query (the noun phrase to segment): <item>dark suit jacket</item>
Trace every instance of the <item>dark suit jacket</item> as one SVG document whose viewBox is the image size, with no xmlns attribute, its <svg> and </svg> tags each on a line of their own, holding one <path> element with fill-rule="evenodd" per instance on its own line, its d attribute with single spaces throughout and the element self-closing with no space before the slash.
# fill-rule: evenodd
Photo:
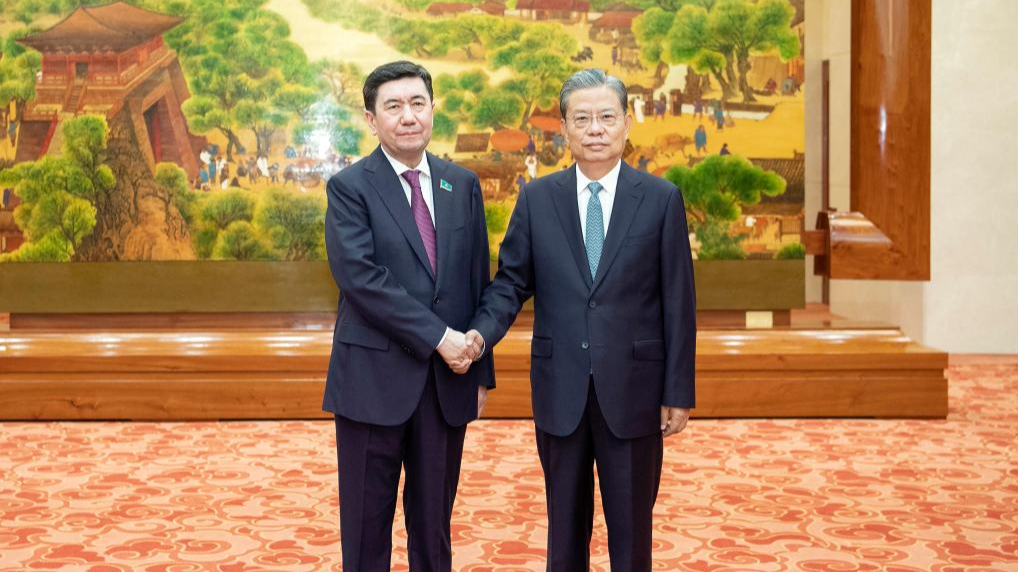
<svg viewBox="0 0 1018 572">
<path fill-rule="evenodd" d="M 453 374 L 436 350 L 447 326 L 464 332 L 479 304 L 481 294 L 490 281 L 490 265 L 484 209 L 477 175 L 428 153 L 433 189 L 437 244 L 437 273 L 433 274 L 424 246 L 399 179 L 379 147 L 370 155 L 336 174 L 327 184 L 326 244 L 331 272 L 341 292 L 323 409 L 356 421 L 389 426 L 405 422 L 415 410 L 430 372 L 434 371 L 441 408 L 447 422 L 458 427 L 477 417 L 477 386 L 495 387 L 490 355 L 474 365 L 466 375 Z M 452 191 L 441 188 L 442 179 L 452 185 Z"/>
<path fill-rule="evenodd" d="M 575 167 L 532 181 L 521 191 L 500 251 L 498 274 L 484 295 L 482 309 L 470 325 L 479 330 L 490 348 L 502 338 L 525 300 L 534 293 L 535 309 L 531 371 L 532 399 L 536 425 L 543 431 L 560 437 L 573 433 L 583 415 L 591 375 L 607 425 L 618 438 L 632 438 L 660 432 L 660 406 L 693 407 L 696 327 L 694 280 L 683 199 L 677 188 L 666 180 L 633 169 L 623 161 L 597 278 L 590 275 L 578 213 Z"/>
</svg>

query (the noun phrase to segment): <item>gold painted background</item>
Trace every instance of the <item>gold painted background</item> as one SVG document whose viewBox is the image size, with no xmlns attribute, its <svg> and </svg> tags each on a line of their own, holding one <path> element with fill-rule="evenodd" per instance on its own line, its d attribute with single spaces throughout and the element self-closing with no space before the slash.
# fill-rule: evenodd
<svg viewBox="0 0 1018 572">
<path fill-rule="evenodd" d="M 324 185 L 329 176 L 370 152 L 376 143 L 363 124 L 360 90 L 364 75 L 380 63 L 405 58 L 424 64 L 434 75 L 437 106 L 432 151 L 475 170 L 482 178 L 493 257 L 521 183 L 572 164 L 558 131 L 557 93 L 564 79 L 581 67 L 602 67 L 627 82 L 635 122 L 625 158 L 634 166 L 670 178 L 684 190 L 694 252 L 700 260 L 802 258 L 804 145 L 803 64 L 803 0 L 635 0 L 631 1 L 523 0 L 445 3 L 422 0 L 148 0 L 99 4 L 62 0 L 47 3 L 2 2 L 0 83 L 0 262 L 254 261 L 324 261 Z M 0 278 L 24 293 L 23 274 L 3 276 L 8 264 L 0 264 Z M 195 290 L 196 270 L 182 268 L 180 288 Z M 201 287 L 228 287 L 218 279 Z"/>
</svg>

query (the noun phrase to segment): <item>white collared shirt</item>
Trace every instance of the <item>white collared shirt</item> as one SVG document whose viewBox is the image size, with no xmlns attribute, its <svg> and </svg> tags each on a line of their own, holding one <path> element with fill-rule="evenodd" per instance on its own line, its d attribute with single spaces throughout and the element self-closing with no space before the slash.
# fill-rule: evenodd
<svg viewBox="0 0 1018 572">
<path fill-rule="evenodd" d="M 604 189 L 597 194 L 602 206 L 603 220 L 603 226 L 606 236 L 611 216 L 621 165 L 621 159 L 607 174 L 597 181 Z M 577 190 L 577 196 L 582 238 L 585 242 L 586 237 L 587 207 L 592 194 L 588 187 L 592 180 L 582 173 L 581 169 L 576 164 Z"/>
<path fill-rule="evenodd" d="M 433 190 L 431 180 L 430 168 L 427 158 L 427 152 L 423 153 L 421 160 L 417 166 L 413 167 L 408 167 L 393 157 L 386 151 L 384 147 L 381 147 L 382 151 L 394 170 L 407 198 L 408 204 L 411 204 L 411 188 L 408 182 L 401 175 L 406 171 L 415 169 L 421 172 L 419 176 L 421 185 L 423 198 L 427 207 L 434 226 L 435 220 L 433 194 Z"/>
</svg>

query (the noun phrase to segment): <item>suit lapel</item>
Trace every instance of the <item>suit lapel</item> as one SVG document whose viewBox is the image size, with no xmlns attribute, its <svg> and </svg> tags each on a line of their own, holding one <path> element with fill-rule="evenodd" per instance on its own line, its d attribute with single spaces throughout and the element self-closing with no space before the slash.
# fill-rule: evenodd
<svg viewBox="0 0 1018 572">
<path fill-rule="evenodd" d="M 581 276 L 589 289 L 593 285 L 580 226 L 576 185 L 576 168 L 575 164 L 568 172 L 568 176 L 559 178 L 557 182 L 558 186 L 553 189 L 553 203 L 567 239 L 568 245 Z"/>
<path fill-rule="evenodd" d="M 641 182 L 637 178 L 632 176 L 632 169 L 623 160 L 621 167 L 610 219 L 597 275 L 594 280 L 592 291 L 596 289 L 604 279 L 617 255 L 632 223 L 639 205 L 643 197 L 637 188 Z"/>
<path fill-rule="evenodd" d="M 429 154 L 427 156 L 430 168 L 437 242 L 436 249 L 437 281 L 442 279 L 449 264 L 449 253 L 451 246 L 451 232 L 455 226 L 453 191 L 446 190 L 441 188 L 441 182 L 449 163 Z"/>
<path fill-rule="evenodd" d="M 420 233 L 414 220 L 405 194 L 396 174 L 381 149 L 377 147 L 365 164 L 369 182 L 380 197 L 420 261 L 434 280 L 435 276 L 432 270 Z"/>
</svg>

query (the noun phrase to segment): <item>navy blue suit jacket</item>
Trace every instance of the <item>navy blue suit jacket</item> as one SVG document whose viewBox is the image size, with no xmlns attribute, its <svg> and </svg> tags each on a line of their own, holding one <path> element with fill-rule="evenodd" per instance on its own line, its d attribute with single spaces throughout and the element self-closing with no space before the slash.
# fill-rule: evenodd
<svg viewBox="0 0 1018 572">
<path fill-rule="evenodd" d="M 436 350 L 447 326 L 464 332 L 479 304 L 483 290 L 490 283 L 490 263 L 483 203 L 477 175 L 428 153 L 433 189 L 437 244 L 437 272 L 433 273 L 405 194 L 395 172 L 379 147 L 370 155 L 333 176 L 327 186 L 326 244 L 331 272 L 341 292 L 323 409 L 356 421 L 391 426 L 405 422 L 416 409 L 431 370 L 435 375 L 437 394 L 447 423 L 457 427 L 477 418 L 477 386 L 494 387 L 493 363 L 490 355 L 473 365 L 466 375 L 453 374 Z M 441 188 L 443 179 L 451 186 L 451 190 Z"/>
<path fill-rule="evenodd" d="M 532 400 L 536 425 L 543 431 L 562 437 L 575 431 L 585 408 L 589 382 L 592 376 L 601 408 L 611 431 L 619 438 L 634 438 L 660 432 L 660 406 L 693 407 L 696 333 L 694 280 L 683 199 L 678 189 L 666 180 L 634 169 L 623 162 L 597 276 L 591 278 L 579 219 L 575 166 L 529 182 L 521 191 L 500 250 L 498 274 L 484 295 L 481 310 L 470 325 L 480 331 L 490 349 L 503 337 L 525 300 L 534 294 L 535 310 L 531 368 Z"/>
</svg>

